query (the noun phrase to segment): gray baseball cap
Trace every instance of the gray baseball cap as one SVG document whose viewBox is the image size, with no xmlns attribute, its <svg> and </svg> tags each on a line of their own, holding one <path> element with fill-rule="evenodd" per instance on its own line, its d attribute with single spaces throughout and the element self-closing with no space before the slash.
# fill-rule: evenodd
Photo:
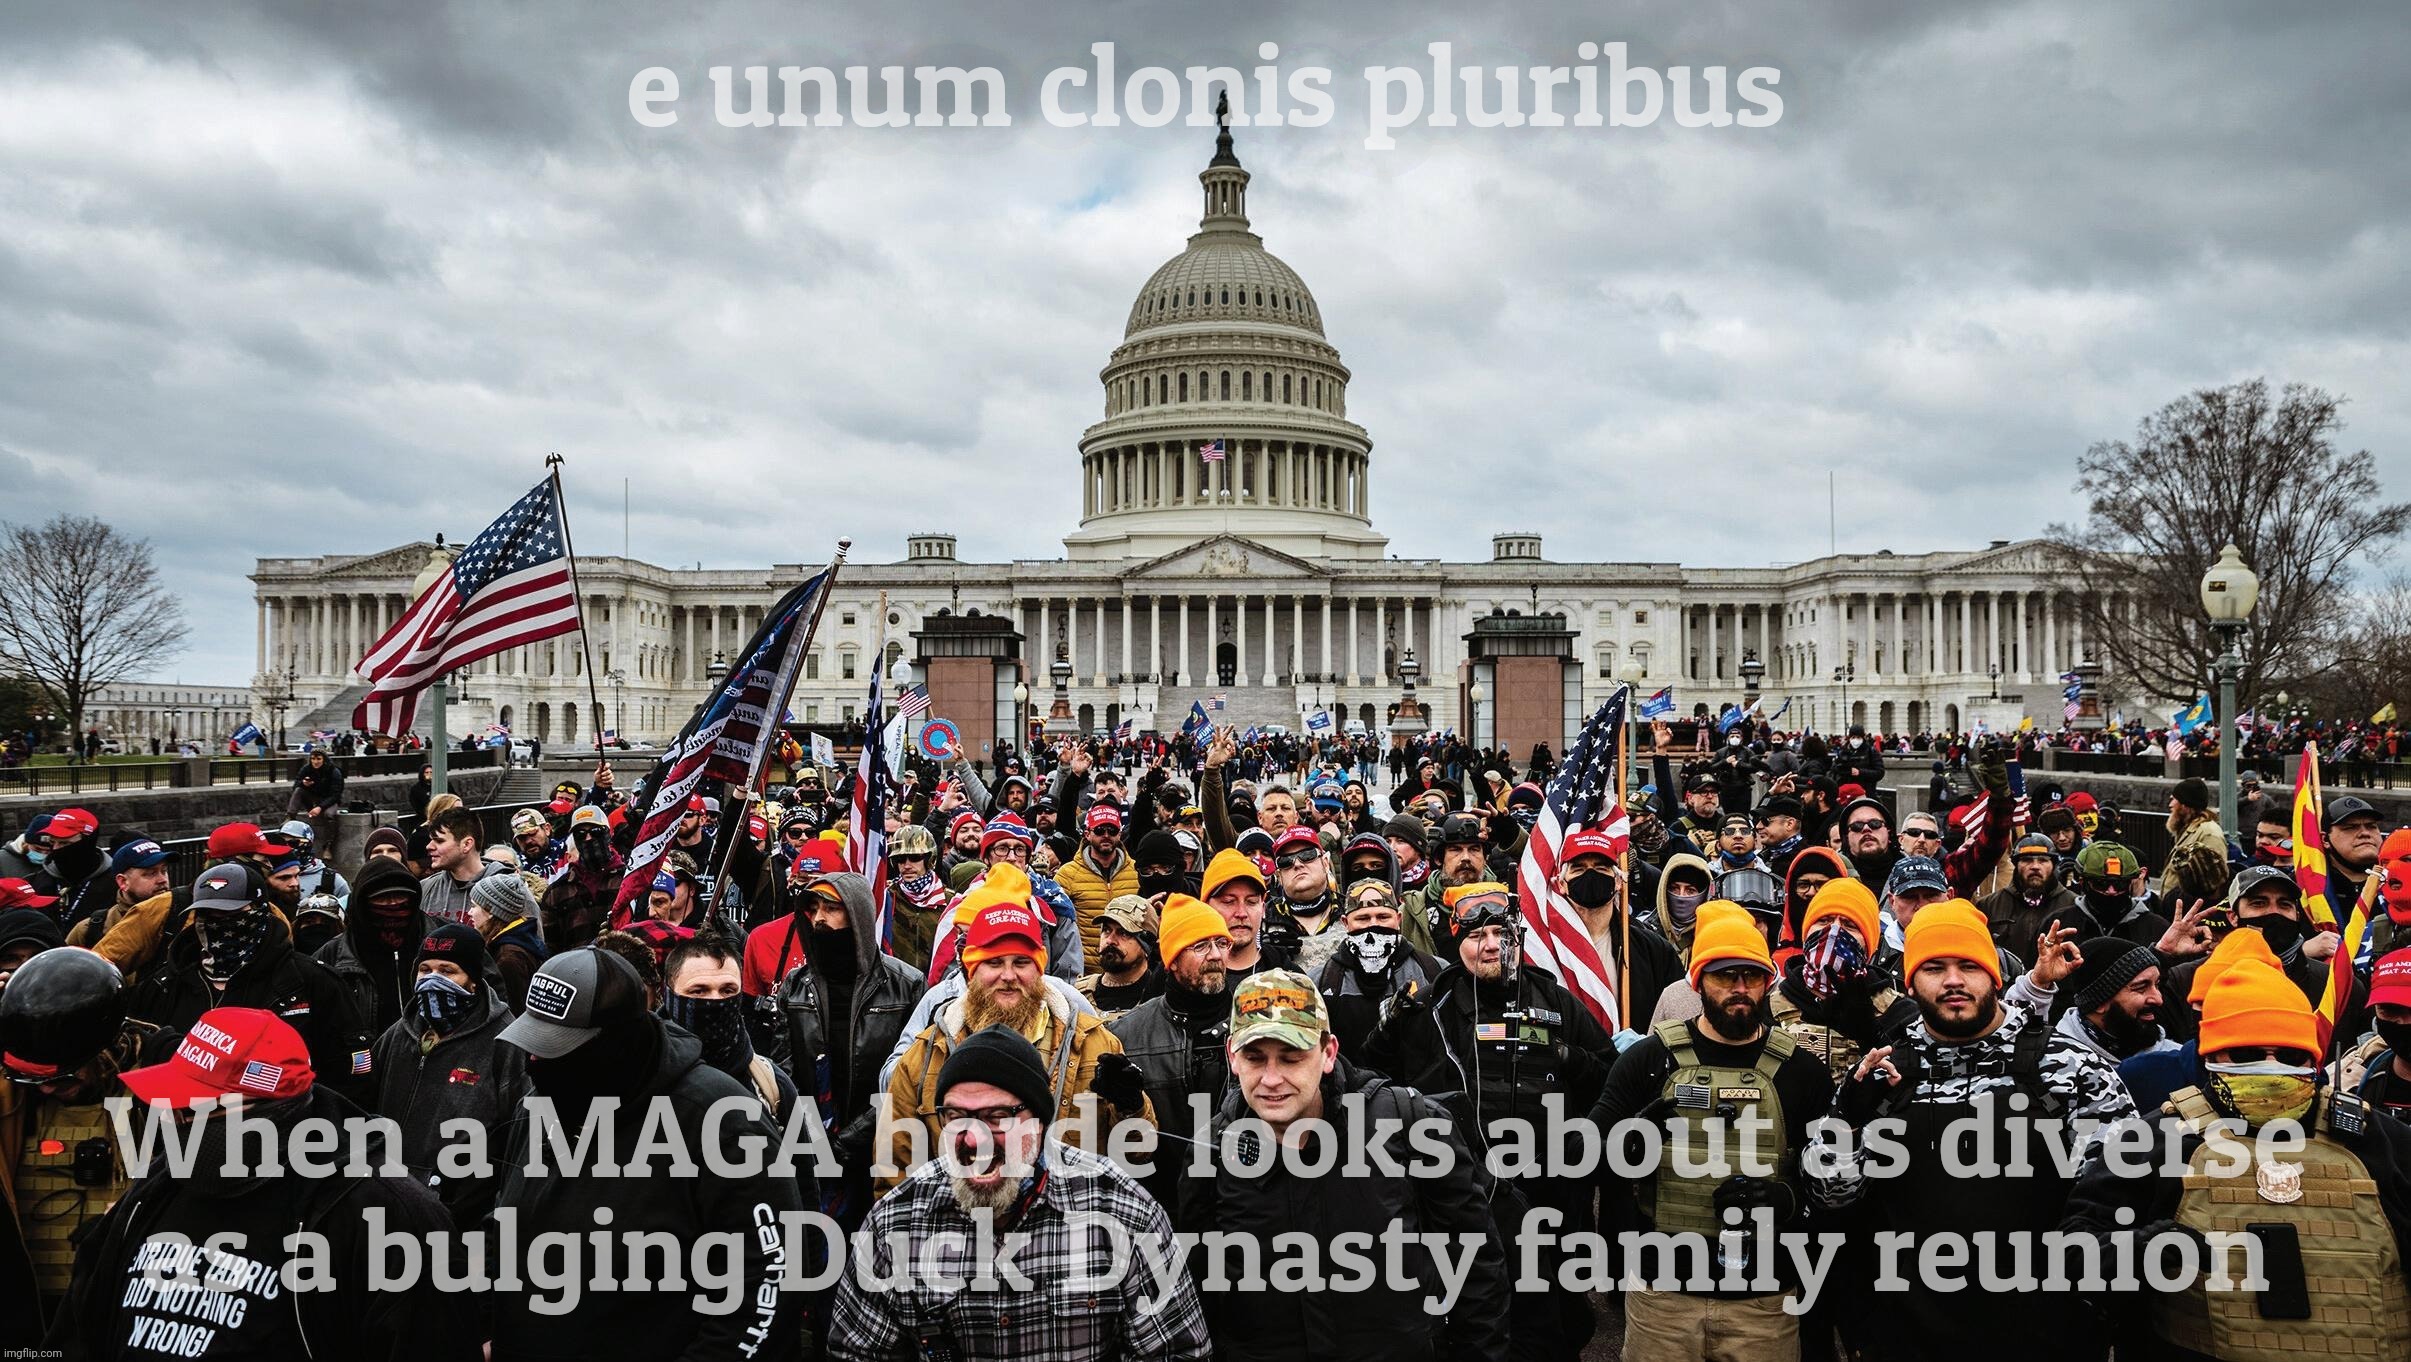
<svg viewBox="0 0 2411 1362">
<path fill-rule="evenodd" d="M 263 888 L 256 874 L 249 867 L 228 861 L 205 869 L 193 886 L 191 906 L 194 910 L 225 912 L 246 908 L 263 897 Z"/>
<path fill-rule="evenodd" d="M 641 1014 L 645 1009 L 645 985 L 630 964 L 607 952 L 588 947 L 553 955 L 529 980 L 524 1011 L 500 1033 L 499 1039 L 541 1059 L 557 1059 L 570 1053 L 600 1034 L 607 1021 Z"/>
<path fill-rule="evenodd" d="M 1886 898 L 1909 889 L 1929 889 L 1949 893 L 1951 886 L 1940 862 L 1930 857 L 1908 856 L 1897 861 L 1888 876 L 1883 890 Z"/>
</svg>

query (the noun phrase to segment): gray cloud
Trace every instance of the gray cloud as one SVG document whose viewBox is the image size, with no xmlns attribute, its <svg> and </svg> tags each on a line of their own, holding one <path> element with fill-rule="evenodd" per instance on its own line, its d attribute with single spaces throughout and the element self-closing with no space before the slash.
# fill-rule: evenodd
<svg viewBox="0 0 2411 1362">
<path fill-rule="evenodd" d="M 2261 373 L 2350 394 L 2351 441 L 2404 472 L 2406 320 L 2403 25 L 2386 7 L 2307 11 L 2245 2 L 2089 7 L 2068 0 L 1736 10 L 1660 0 L 1601 14 L 1562 2 L 1473 19 L 1450 7 L 1293 7 L 859 6 L 563 4 L 331 7 L 283 4 L 16 7 L 0 26 L 0 469 L 10 519 L 93 510 L 154 541 L 196 624 L 186 677 L 238 681 L 252 666 L 248 571 L 256 555 L 368 551 L 437 531 L 469 534 L 562 451 L 585 549 L 616 552 L 619 482 L 633 480 L 632 549 L 654 561 L 739 566 L 814 559 L 841 532 L 881 557 L 910 529 L 953 528 L 974 558 L 1053 557 L 1077 518 L 1076 445 L 1137 287 L 1192 231 L 1208 134 L 1188 127 L 1057 130 L 1038 118 L 1039 79 L 1110 38 L 1122 65 L 1255 65 L 1258 41 L 1337 72 L 1329 127 L 1241 130 L 1257 230 L 1307 280 L 1354 375 L 1350 411 L 1376 438 L 1375 520 L 1405 555 L 1477 558 L 1494 529 L 1540 530 L 1553 557 L 1753 564 L 1822 554 L 1829 469 L 1842 546 L 1913 551 L 2025 534 L 2070 515 L 2074 455 L 2190 387 Z M 1572 63 L 1581 41 L 1629 41 L 1635 63 L 1781 67 L 1785 118 L 1773 129 L 1404 129 L 1394 153 L 1364 151 L 1362 66 L 1422 66 L 1428 41 L 1482 66 Z M 710 118 L 709 65 L 995 64 L 1011 81 L 1013 129 L 719 129 Z M 685 81 L 679 126 L 648 131 L 626 115 L 629 78 L 657 64 Z"/>
</svg>

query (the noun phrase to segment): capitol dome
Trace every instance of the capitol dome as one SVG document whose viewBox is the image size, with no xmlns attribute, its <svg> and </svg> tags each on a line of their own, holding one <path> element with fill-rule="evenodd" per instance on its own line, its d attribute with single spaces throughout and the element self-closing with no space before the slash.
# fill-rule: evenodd
<svg viewBox="0 0 2411 1362">
<path fill-rule="evenodd" d="M 1082 528 L 1064 541 L 1071 558 L 1149 558 L 1223 532 L 1309 558 L 1379 558 L 1387 541 L 1371 530 L 1369 508 L 1370 436 L 1346 417 L 1347 368 L 1326 337 L 1320 308 L 1296 270 L 1266 249 L 1247 217 L 1248 173 L 1237 160 L 1227 122 L 1218 131 L 1215 156 L 1201 175 L 1203 214 L 1185 249 L 1154 271 L 1131 304 L 1123 339 L 1099 375 L 1105 391 L 1105 417 L 1082 434 Z"/>
</svg>

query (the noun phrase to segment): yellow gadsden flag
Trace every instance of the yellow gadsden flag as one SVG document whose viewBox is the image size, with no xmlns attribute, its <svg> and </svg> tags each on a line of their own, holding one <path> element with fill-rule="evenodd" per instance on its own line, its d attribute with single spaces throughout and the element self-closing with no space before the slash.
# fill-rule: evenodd
<svg viewBox="0 0 2411 1362">
<path fill-rule="evenodd" d="M 2397 709 L 2395 704 L 2391 700 L 2370 717 L 2370 722 L 2374 724 L 2383 724 L 2395 722 L 2397 716 Z"/>
</svg>

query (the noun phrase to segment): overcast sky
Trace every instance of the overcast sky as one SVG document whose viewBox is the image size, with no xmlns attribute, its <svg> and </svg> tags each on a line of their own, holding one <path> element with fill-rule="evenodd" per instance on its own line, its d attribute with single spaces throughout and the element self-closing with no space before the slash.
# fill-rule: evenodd
<svg viewBox="0 0 2411 1362">
<path fill-rule="evenodd" d="M 1373 517 L 1401 555 L 1482 559 L 1494 530 L 1540 530 L 1550 556 L 1752 566 L 1826 551 L 1825 471 L 1839 472 L 1844 549 L 1968 547 L 2070 518 L 2076 455 L 2189 389 L 2261 374 L 2348 395 L 2348 435 L 2395 485 L 2411 467 L 2411 289 L 2402 168 L 2411 26 L 2399 8 L 2206 4 L 1508 5 L 1482 17 L 1435 5 L 294 4 L 8 6 L 0 33 L 0 517 L 92 512 L 154 542 L 195 626 L 183 680 L 244 683 L 254 662 L 251 560 L 472 534 L 540 476 L 546 450 L 568 455 L 574 530 L 589 553 L 619 550 L 621 478 L 633 479 L 632 551 L 657 563 L 736 567 L 819 559 L 842 532 L 873 562 L 900 557 L 906 531 L 952 529 L 966 558 L 1054 557 L 1077 516 L 1076 447 L 1137 286 L 1193 232 L 1208 129 L 1051 127 L 1039 110 L 1043 77 L 1113 40 L 1121 67 L 1217 65 L 1331 69 L 1326 126 L 1239 129 L 1255 228 L 1306 279 L 1353 374 L 1349 411 L 1374 437 Z M 1776 67 L 1783 115 L 1772 127 L 1401 128 L 1393 151 L 1367 151 L 1368 65 L 1430 69 L 1427 42 L 1450 41 L 1459 64 L 1579 66 L 1581 41 L 1624 42 L 1635 66 Z M 1011 128 L 721 128 L 712 114 L 711 65 L 996 65 L 1007 82 Z M 678 125 L 648 130 L 630 117 L 630 81 L 653 65 L 679 73 Z"/>
</svg>

